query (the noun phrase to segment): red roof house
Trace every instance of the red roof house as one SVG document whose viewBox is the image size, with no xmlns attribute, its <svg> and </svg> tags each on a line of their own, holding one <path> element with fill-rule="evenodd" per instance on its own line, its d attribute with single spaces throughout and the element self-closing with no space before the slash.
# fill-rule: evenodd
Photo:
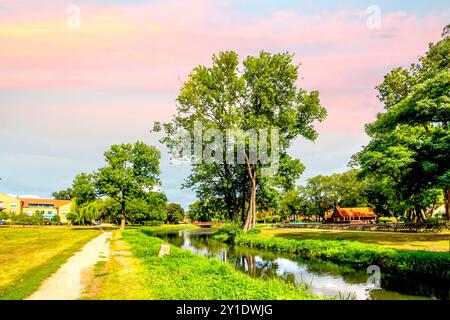
<svg viewBox="0 0 450 320">
<path fill-rule="evenodd" d="M 349 223 L 353 224 L 362 223 L 371 223 L 377 219 L 377 215 L 372 209 L 368 207 L 354 208 L 343 208 L 336 206 L 334 210 L 330 211 L 326 214 L 326 219 L 327 223 Z"/>
</svg>

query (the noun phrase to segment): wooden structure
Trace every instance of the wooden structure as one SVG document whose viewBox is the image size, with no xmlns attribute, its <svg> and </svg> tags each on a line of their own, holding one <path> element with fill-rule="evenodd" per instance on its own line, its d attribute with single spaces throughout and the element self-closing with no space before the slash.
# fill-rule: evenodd
<svg viewBox="0 0 450 320">
<path fill-rule="evenodd" d="M 358 224 L 373 223 L 376 221 L 377 217 L 376 213 L 372 209 L 368 207 L 356 208 L 342 208 L 336 205 L 334 209 L 326 214 L 326 223 L 337 223 Z"/>
<path fill-rule="evenodd" d="M 219 222 L 201 222 L 195 221 L 197 222 L 192 222 L 193 225 L 198 226 L 202 228 L 211 228 L 213 227 L 222 224 Z"/>
</svg>

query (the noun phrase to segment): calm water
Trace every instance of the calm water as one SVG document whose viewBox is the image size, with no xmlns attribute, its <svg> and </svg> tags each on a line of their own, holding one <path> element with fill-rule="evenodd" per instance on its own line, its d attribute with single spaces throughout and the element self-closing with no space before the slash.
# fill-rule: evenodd
<svg viewBox="0 0 450 320">
<path fill-rule="evenodd" d="M 383 300 L 404 299 L 449 299 L 450 284 L 439 284 L 427 283 L 425 279 L 405 279 L 394 277 L 390 275 L 382 275 L 381 282 L 381 288 L 377 288 L 374 284 L 367 284 L 368 274 L 357 271 L 349 267 L 316 260 L 300 260 L 296 256 L 277 254 L 271 252 L 229 245 L 222 243 L 211 238 L 212 229 L 192 229 L 182 231 L 159 233 L 158 236 L 179 247 L 201 255 L 218 258 L 230 264 L 236 269 L 256 278 L 280 278 L 298 285 L 305 283 L 309 285 L 312 292 L 317 294 L 362 300 L 371 299 Z"/>
</svg>

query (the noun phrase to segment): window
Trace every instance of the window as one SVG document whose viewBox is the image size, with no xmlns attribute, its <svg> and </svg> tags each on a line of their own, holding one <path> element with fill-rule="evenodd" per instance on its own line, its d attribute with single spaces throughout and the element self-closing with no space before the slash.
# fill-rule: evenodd
<svg viewBox="0 0 450 320">
<path fill-rule="evenodd" d="M 16 207 L 18 205 L 15 203 L 11 203 L 11 205 L 10 203 L 11 207 Z"/>
<path fill-rule="evenodd" d="M 62 211 L 63 214 L 67 214 L 67 211 Z"/>
</svg>

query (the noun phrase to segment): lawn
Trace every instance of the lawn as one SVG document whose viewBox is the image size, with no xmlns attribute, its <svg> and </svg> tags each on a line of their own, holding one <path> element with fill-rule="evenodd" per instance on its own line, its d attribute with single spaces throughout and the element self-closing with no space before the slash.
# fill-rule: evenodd
<svg viewBox="0 0 450 320">
<path fill-rule="evenodd" d="M 302 240 L 312 239 L 335 240 L 343 239 L 347 240 L 380 245 L 385 247 L 403 250 L 422 250 L 429 251 L 446 252 L 450 251 L 450 233 L 407 233 L 358 231 L 326 230 L 313 229 L 271 228 L 261 228 L 262 232 L 261 235 L 268 237 L 277 237 L 289 239 Z"/>
<path fill-rule="evenodd" d="M 158 257 L 160 246 L 167 243 L 160 239 L 151 236 L 152 231 L 170 228 L 174 227 L 163 227 L 159 228 L 148 228 L 120 231 L 116 232 L 112 245 L 112 259 L 103 266 L 99 265 L 96 272 L 98 281 L 90 288 L 91 294 L 85 297 L 89 299 L 123 299 L 190 300 L 219 299 L 232 300 L 301 299 L 316 299 L 319 298 L 309 293 L 305 287 L 297 287 L 278 279 L 265 280 L 252 278 L 245 274 L 235 270 L 231 265 L 224 263 L 217 259 L 210 259 L 173 246 L 169 255 L 162 258 Z"/>
<path fill-rule="evenodd" d="M 0 300 L 11 299 L 18 300 L 26 298 L 38 289 L 43 280 L 48 277 L 58 269 L 68 258 L 78 251 L 90 240 L 99 235 L 101 231 L 91 228 L 82 228 L 59 226 L 44 226 L 40 227 L 34 226 L 10 226 L 6 227 L 0 227 L 0 267 L 2 271 L 0 274 Z"/>
</svg>

